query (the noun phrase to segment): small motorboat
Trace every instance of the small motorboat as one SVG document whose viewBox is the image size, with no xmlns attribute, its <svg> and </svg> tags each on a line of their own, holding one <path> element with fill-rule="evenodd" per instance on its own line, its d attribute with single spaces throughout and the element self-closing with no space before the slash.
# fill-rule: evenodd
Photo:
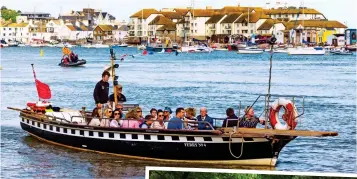
<svg viewBox="0 0 357 179">
<path fill-rule="evenodd" d="M 353 52 L 350 51 L 345 49 L 342 49 L 338 50 L 330 51 L 330 54 L 337 55 L 353 55 Z"/>
<path fill-rule="evenodd" d="M 288 53 L 288 50 L 287 49 L 277 48 L 278 49 L 275 49 L 274 48 L 273 53 Z"/>
<path fill-rule="evenodd" d="M 60 64 L 59 62 L 59 66 L 64 67 L 76 67 L 81 66 L 85 64 L 86 64 L 86 60 L 82 59 L 83 60 L 79 60 L 75 62 L 64 63 L 62 60 Z"/>
<path fill-rule="evenodd" d="M 94 48 L 109 48 L 109 45 L 101 44 L 97 43 L 99 44 L 95 44 L 91 46 Z"/>
<path fill-rule="evenodd" d="M 300 47 L 296 48 L 289 48 L 288 50 L 288 54 L 291 55 L 325 55 L 325 49 L 317 50 L 315 48 L 311 47 L 304 48 Z"/>
<path fill-rule="evenodd" d="M 128 47 L 128 44 L 123 43 L 123 44 L 118 45 L 118 47 Z"/>
<path fill-rule="evenodd" d="M 8 43 L 8 46 L 11 47 L 18 47 L 19 43 L 15 41 L 12 41 Z"/>
<path fill-rule="evenodd" d="M 256 47 L 248 47 L 244 49 L 239 49 L 237 52 L 237 54 L 260 54 L 264 53 L 264 50 L 262 49 L 260 49 Z"/>
<path fill-rule="evenodd" d="M 83 59 L 81 60 L 78 59 L 78 55 L 77 55 L 72 52 L 71 51 L 70 55 L 65 54 L 62 58 L 60 64 L 59 62 L 59 66 L 64 67 L 74 67 L 81 66 L 85 64 L 86 64 L 86 60 Z"/>
</svg>

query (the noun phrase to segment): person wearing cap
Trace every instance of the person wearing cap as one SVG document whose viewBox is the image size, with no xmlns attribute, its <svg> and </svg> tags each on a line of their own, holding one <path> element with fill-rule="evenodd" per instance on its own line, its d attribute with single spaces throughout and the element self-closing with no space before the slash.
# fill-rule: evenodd
<svg viewBox="0 0 357 179">
<path fill-rule="evenodd" d="M 126 98 L 122 93 L 122 87 L 123 89 L 122 85 L 119 84 L 115 86 L 115 87 L 117 91 L 117 101 L 118 103 L 122 103 L 127 101 Z M 114 100 L 115 102 L 114 97 L 114 93 L 110 95 L 109 98 L 110 104 L 113 104 Z M 115 103 L 114 107 L 116 105 Z"/>
</svg>

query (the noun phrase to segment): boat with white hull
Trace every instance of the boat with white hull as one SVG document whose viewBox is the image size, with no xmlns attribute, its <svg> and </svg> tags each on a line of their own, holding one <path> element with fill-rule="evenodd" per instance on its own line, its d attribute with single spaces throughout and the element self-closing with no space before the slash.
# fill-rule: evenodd
<svg viewBox="0 0 357 179">
<path fill-rule="evenodd" d="M 308 48 L 289 48 L 288 50 L 288 54 L 291 55 L 325 55 L 326 52 L 325 49 L 320 50 L 316 50 L 315 48 L 310 47 Z"/>
<path fill-rule="evenodd" d="M 237 54 L 261 54 L 265 52 L 263 51 L 265 50 L 254 47 L 248 47 L 244 49 L 238 49 Z"/>
</svg>

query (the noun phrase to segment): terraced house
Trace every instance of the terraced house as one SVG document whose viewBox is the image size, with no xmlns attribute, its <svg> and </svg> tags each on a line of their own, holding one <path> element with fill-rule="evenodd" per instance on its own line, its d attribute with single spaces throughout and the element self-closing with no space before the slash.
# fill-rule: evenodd
<svg viewBox="0 0 357 179">
<path fill-rule="evenodd" d="M 3 22 L 5 23 L 1 23 L 0 31 L 1 37 L 0 39 L 8 42 L 9 40 L 11 41 L 28 42 L 29 40 L 29 23 L 19 23 Z"/>
<path fill-rule="evenodd" d="M 327 34 L 340 33 L 345 30 L 346 26 L 341 23 L 334 21 L 328 21 L 322 13 L 314 9 L 303 7 L 283 7 L 264 9 L 261 7 L 226 6 L 220 9 L 214 9 L 210 6 L 205 9 L 181 8 L 170 9 L 166 8 L 160 11 L 153 9 L 144 9 L 137 12 L 131 16 L 129 33 L 131 37 L 138 37 L 153 36 L 157 35 L 158 25 L 164 26 L 163 19 L 167 22 L 165 27 L 171 31 L 174 30 L 173 24 L 175 24 L 176 30 L 176 36 L 184 40 L 191 40 L 194 38 L 200 40 L 206 40 L 215 36 L 220 36 L 229 37 L 240 36 L 251 37 L 257 35 L 264 36 L 268 36 L 272 34 L 279 36 L 280 41 L 286 41 L 286 36 L 294 35 L 289 31 L 294 30 L 295 34 L 294 40 L 298 42 L 303 41 L 325 42 L 327 38 Z M 305 26 L 302 22 L 298 25 L 294 22 L 307 21 Z M 316 21 L 327 21 L 320 24 Z M 301 32 L 303 28 L 307 32 Z M 156 24 L 160 21 L 161 24 Z M 156 17 L 157 19 L 153 21 Z"/>
</svg>

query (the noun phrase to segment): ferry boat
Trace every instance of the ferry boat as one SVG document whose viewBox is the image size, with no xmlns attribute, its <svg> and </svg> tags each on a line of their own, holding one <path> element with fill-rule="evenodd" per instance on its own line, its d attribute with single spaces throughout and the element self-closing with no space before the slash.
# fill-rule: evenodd
<svg viewBox="0 0 357 179">
<path fill-rule="evenodd" d="M 8 108 L 20 112 L 20 124 L 22 129 L 32 136 L 40 140 L 54 144 L 75 149 L 102 153 L 135 159 L 165 162 L 207 164 L 240 165 L 276 166 L 279 155 L 283 148 L 290 142 L 299 136 L 314 136 L 318 137 L 335 136 L 339 134 L 336 132 L 326 132 L 299 130 L 294 129 L 298 123 L 298 119 L 303 113 L 298 114 L 296 109 L 294 100 L 288 100 L 284 98 L 291 98 L 295 99 L 300 96 L 285 96 L 267 94 L 258 96 L 257 100 L 264 96 L 269 101 L 276 97 L 275 102 L 265 107 L 266 111 L 267 122 L 265 128 L 261 129 L 255 128 L 241 128 L 237 127 L 217 126 L 213 126 L 209 123 L 205 122 L 201 122 L 210 127 L 206 130 L 182 130 L 160 129 L 122 128 L 113 128 L 89 126 L 88 123 L 91 117 L 85 108 L 78 110 L 65 110 L 53 107 L 54 112 L 42 112 L 54 105 L 49 102 L 31 102 L 27 103 L 26 109 Z M 111 48 L 112 70 L 113 74 L 112 76 L 114 84 L 116 79 L 114 68 L 118 67 L 114 62 L 115 56 Z M 286 124 L 281 123 L 278 117 L 280 109 L 285 109 L 286 120 Z M 45 89 L 37 90 L 46 93 L 41 99 L 48 99 L 52 96 L 45 90 L 49 91 L 48 85 Z M 130 105 L 123 105 L 126 110 L 135 108 L 138 104 Z M 35 78 L 37 88 L 45 86 Z M 223 119 L 216 118 L 213 120 L 218 121 Z M 132 119 L 122 121 L 127 122 Z M 268 126 L 268 121 L 271 127 Z"/>
</svg>

